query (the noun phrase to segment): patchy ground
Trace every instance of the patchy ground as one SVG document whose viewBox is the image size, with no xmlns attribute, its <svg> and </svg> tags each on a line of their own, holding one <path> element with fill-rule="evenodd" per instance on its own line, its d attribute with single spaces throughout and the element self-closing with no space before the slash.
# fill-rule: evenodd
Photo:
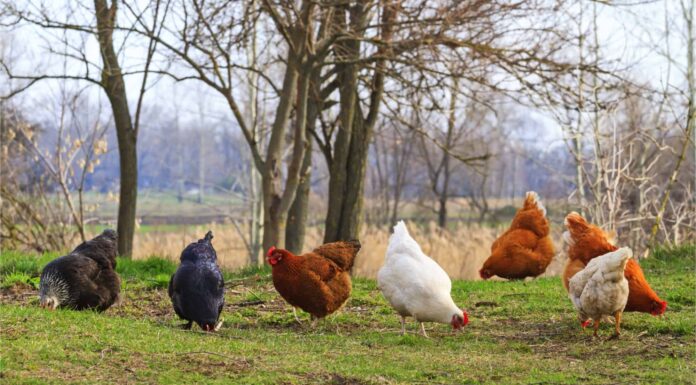
<svg viewBox="0 0 696 385">
<path fill-rule="evenodd" d="M 162 262 L 124 262 L 119 271 L 124 278 L 122 303 L 101 314 L 61 310 L 52 312 L 39 309 L 34 277 L 43 261 L 19 272 L 29 277 L 26 283 L 18 278 L 17 263 L 11 266 L 0 255 L 0 275 L 17 280 L 0 290 L 0 383 L 231 383 L 268 384 L 521 383 L 692 383 L 696 364 L 694 339 L 696 278 L 693 252 L 680 252 L 646 260 L 642 265 L 654 288 L 670 303 L 664 318 L 634 313 L 625 314 L 621 339 L 608 339 L 613 330 L 610 324 L 603 326 L 597 339 L 581 332 L 559 279 L 546 278 L 525 282 L 454 282 L 454 300 L 469 311 L 471 322 L 461 333 L 453 333 L 447 325 L 428 325 L 429 340 L 416 335 L 416 325 L 411 322 L 407 336 L 399 336 L 399 321 L 380 294 L 373 280 L 355 279 L 353 297 L 340 313 L 321 322 L 315 331 L 310 329 L 307 314 L 302 325 L 295 323 L 290 307 L 275 293 L 267 270 L 226 274 L 227 290 L 223 330 L 211 335 L 196 329 L 182 331 L 166 294 L 166 279 L 174 267 Z"/>
</svg>

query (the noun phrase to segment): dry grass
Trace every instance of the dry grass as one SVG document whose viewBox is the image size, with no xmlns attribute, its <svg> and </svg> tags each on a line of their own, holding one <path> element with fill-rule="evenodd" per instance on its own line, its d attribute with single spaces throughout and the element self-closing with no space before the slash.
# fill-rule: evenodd
<svg viewBox="0 0 696 385">
<path fill-rule="evenodd" d="M 455 279 L 478 280 L 478 271 L 490 252 L 490 246 L 495 238 L 506 229 L 460 224 L 454 230 L 442 231 L 433 223 L 424 226 L 408 223 L 410 233 L 418 241 L 425 253 L 434 259 Z M 208 229 L 212 230 L 215 236 L 214 243 L 222 266 L 229 269 L 236 269 L 249 265 L 244 242 L 233 225 L 212 224 L 208 226 L 193 226 L 171 231 L 153 231 L 136 234 L 134 248 L 136 259 L 158 256 L 177 260 L 185 245 L 203 236 Z M 387 230 L 382 228 L 368 227 L 363 230 L 360 239 L 363 245 L 362 249 L 355 262 L 354 275 L 374 279 L 383 262 L 389 238 Z M 312 227 L 307 230 L 304 249 L 308 250 L 321 244 L 323 236 L 322 228 Z M 555 276 L 561 274 L 565 256 L 559 253 L 547 270 L 545 276 Z M 555 243 L 560 251 L 560 234 L 554 234 Z"/>
</svg>

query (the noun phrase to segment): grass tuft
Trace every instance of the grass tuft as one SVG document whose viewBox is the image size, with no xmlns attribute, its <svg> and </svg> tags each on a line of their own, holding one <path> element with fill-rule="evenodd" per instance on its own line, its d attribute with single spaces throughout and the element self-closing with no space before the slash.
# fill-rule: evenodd
<svg viewBox="0 0 696 385">
<path fill-rule="evenodd" d="M 142 260 L 137 260 L 122 258 L 118 258 L 116 270 L 123 279 L 154 280 L 160 280 L 162 276 L 167 276 L 167 281 L 172 274 L 176 271 L 177 265 L 170 260 L 156 257 L 152 257 Z"/>
<path fill-rule="evenodd" d="M 38 280 L 22 272 L 14 272 L 2 276 L 0 283 L 0 287 L 5 288 L 9 288 L 13 287 L 17 285 L 27 285 L 35 289 L 38 288 Z"/>
</svg>

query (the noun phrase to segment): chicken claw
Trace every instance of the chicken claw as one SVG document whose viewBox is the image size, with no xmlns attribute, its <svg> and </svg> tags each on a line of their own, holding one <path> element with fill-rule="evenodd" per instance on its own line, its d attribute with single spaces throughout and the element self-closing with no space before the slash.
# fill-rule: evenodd
<svg viewBox="0 0 696 385">
<path fill-rule="evenodd" d="M 420 322 L 420 331 L 423 337 L 428 338 L 429 338 L 425 330 L 424 323 Z"/>
<path fill-rule="evenodd" d="M 299 318 L 297 314 L 296 308 L 294 306 L 293 308 L 293 315 L 297 323 L 301 325 L 302 323 L 302 322 Z"/>
</svg>

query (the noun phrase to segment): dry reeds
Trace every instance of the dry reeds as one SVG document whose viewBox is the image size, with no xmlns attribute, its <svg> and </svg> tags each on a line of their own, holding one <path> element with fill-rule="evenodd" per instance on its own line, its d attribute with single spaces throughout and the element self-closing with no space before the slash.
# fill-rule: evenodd
<svg viewBox="0 0 696 385">
<path fill-rule="evenodd" d="M 490 252 L 490 246 L 497 236 L 505 230 L 504 228 L 493 228 L 476 225 L 461 224 L 451 230 L 442 231 L 433 223 L 421 226 L 408 222 L 409 231 L 414 239 L 420 244 L 423 251 L 437 261 L 452 278 L 470 280 L 479 279 L 478 271 Z M 248 265 L 249 261 L 244 242 L 237 229 L 231 225 L 212 224 L 208 226 L 193 226 L 178 230 L 136 233 L 134 243 L 135 259 L 157 256 L 177 260 L 185 245 L 202 237 L 208 229 L 212 230 L 215 237 L 213 243 L 218 253 L 220 263 L 224 268 L 237 269 Z M 360 277 L 375 278 L 383 262 L 390 234 L 385 228 L 365 227 L 360 237 L 362 249 L 355 262 L 353 274 Z M 318 227 L 309 227 L 306 232 L 305 251 L 322 244 L 323 231 Z M 562 272 L 564 261 L 563 253 L 559 253 L 547 270 L 546 275 L 558 275 Z M 553 233 L 557 252 L 561 250 L 560 234 Z"/>
</svg>

